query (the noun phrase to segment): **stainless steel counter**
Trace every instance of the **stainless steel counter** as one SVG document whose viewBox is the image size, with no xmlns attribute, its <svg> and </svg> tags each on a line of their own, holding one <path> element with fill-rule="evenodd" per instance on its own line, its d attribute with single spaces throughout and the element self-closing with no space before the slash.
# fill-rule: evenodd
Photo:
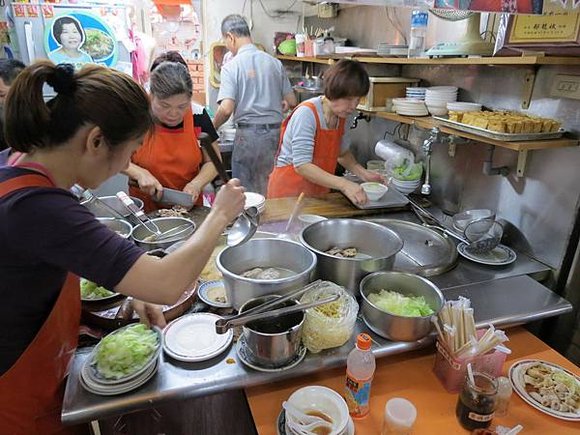
<svg viewBox="0 0 580 435">
<path fill-rule="evenodd" d="M 369 332 L 374 340 L 373 351 L 378 358 L 428 346 L 432 341 L 431 336 L 413 343 L 391 342 L 371 333 L 359 318 L 356 325 L 356 330 L 350 342 L 341 347 L 316 354 L 308 354 L 303 362 L 293 369 L 274 373 L 264 373 L 245 368 L 237 358 L 234 346 L 220 356 L 204 363 L 182 363 L 163 355 L 158 374 L 144 386 L 133 392 L 118 396 L 102 397 L 89 393 L 82 388 L 78 380 L 80 369 L 91 349 L 80 350 L 74 361 L 67 384 L 62 415 L 63 422 L 70 424 L 83 422 L 149 408 L 160 402 L 206 395 L 301 376 L 334 367 L 345 365 L 347 355 L 354 345 L 354 338 L 358 332 Z M 442 289 L 446 298 L 455 299 L 460 295 L 470 298 L 475 310 L 477 325 L 492 323 L 498 326 L 505 327 L 562 314 L 573 310 L 570 304 L 531 278 L 524 275 Z M 533 268 L 524 261 L 521 270 L 518 266 L 512 272 Z M 236 363 L 228 363 L 230 358 Z"/>
</svg>

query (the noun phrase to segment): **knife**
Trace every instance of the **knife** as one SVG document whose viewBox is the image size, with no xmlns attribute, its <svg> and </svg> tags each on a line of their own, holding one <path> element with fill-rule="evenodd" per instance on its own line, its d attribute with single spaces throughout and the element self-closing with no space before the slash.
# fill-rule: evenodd
<svg viewBox="0 0 580 435">
<path fill-rule="evenodd" d="M 177 190 L 164 187 L 162 191 L 162 195 L 159 202 L 166 204 L 178 205 L 191 209 L 194 205 L 193 199 L 191 195 L 182 191 Z"/>
</svg>

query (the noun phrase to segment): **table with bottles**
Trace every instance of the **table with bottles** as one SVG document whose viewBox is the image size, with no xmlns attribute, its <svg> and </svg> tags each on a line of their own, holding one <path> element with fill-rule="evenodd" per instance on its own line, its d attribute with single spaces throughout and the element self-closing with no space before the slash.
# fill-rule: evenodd
<svg viewBox="0 0 580 435">
<path fill-rule="evenodd" d="M 377 435 L 381 433 L 386 402 L 390 399 L 398 397 L 410 400 L 416 406 L 417 416 L 413 430 L 414 434 L 458 434 L 469 433 L 460 426 L 455 414 L 459 394 L 447 393 L 432 370 L 435 357 L 434 348 L 377 359 L 374 378 L 371 385 L 370 412 L 365 418 L 355 420 L 356 435 Z M 344 367 L 324 371 L 287 381 L 267 384 L 245 389 L 259 435 L 277 435 L 276 421 L 283 403 L 293 391 L 308 385 L 324 385 L 340 393 L 344 392 L 346 375 Z M 522 434 L 567 434 L 576 433 L 580 428 L 577 422 L 570 422 L 554 418 L 535 409 L 523 401 L 515 392 L 510 399 L 506 417 L 492 419 L 491 428 L 496 426 L 513 427 L 520 424 L 524 427 Z M 512 364 L 523 359 L 538 359 L 555 363 L 579 375 L 580 369 L 572 362 L 568 360 L 523 328 L 519 327 L 508 331 L 509 340 L 508 345 L 512 351 L 505 364 L 503 374 L 505 375 Z"/>
</svg>

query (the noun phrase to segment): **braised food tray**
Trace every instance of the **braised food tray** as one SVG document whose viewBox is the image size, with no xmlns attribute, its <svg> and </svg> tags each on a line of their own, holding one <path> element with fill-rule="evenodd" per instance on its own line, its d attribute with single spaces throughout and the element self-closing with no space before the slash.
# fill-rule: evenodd
<svg viewBox="0 0 580 435">
<path fill-rule="evenodd" d="M 513 141 L 528 141 L 539 140 L 556 139 L 562 137 L 565 131 L 562 129 L 556 132 L 536 133 L 506 133 L 498 132 L 477 127 L 450 120 L 449 119 L 437 116 L 433 116 L 434 119 L 440 122 L 444 125 L 457 130 L 478 135 L 483 137 L 500 141 L 512 142 Z"/>
</svg>

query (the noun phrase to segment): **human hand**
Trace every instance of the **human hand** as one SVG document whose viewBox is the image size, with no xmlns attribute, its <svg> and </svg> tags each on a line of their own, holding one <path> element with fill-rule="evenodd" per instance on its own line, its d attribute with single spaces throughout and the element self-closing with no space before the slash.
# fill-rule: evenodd
<svg viewBox="0 0 580 435">
<path fill-rule="evenodd" d="M 139 189 L 147 194 L 156 200 L 160 200 L 163 188 L 163 187 L 159 181 L 146 169 L 141 169 L 137 175 L 136 180 L 138 184 Z"/>
<path fill-rule="evenodd" d="M 360 185 L 356 183 L 352 182 L 348 180 L 343 180 L 345 181 L 344 185 L 341 190 L 352 202 L 358 205 L 364 205 L 368 201 L 368 197 Z"/>
<path fill-rule="evenodd" d="M 240 183 L 239 179 L 233 178 L 226 184 L 220 188 L 212 207 L 216 212 L 223 213 L 227 219 L 227 223 L 231 222 L 234 219 L 243 211 L 245 203 L 244 187 Z"/>
<path fill-rule="evenodd" d="M 361 177 L 364 181 L 369 182 L 378 182 L 382 184 L 386 184 L 386 180 L 384 176 L 378 172 L 366 170 L 360 175 L 362 175 Z"/>
<path fill-rule="evenodd" d="M 133 299 L 132 304 L 135 311 L 139 316 L 141 322 L 148 326 L 156 326 L 163 329 L 166 325 L 166 321 L 163 314 L 161 305 L 146 303 L 142 301 Z"/>
<path fill-rule="evenodd" d="M 192 197 L 193 202 L 195 203 L 202 191 L 202 188 L 199 186 L 193 181 L 192 181 L 186 185 L 183 189 L 183 192 L 191 195 Z"/>
</svg>

